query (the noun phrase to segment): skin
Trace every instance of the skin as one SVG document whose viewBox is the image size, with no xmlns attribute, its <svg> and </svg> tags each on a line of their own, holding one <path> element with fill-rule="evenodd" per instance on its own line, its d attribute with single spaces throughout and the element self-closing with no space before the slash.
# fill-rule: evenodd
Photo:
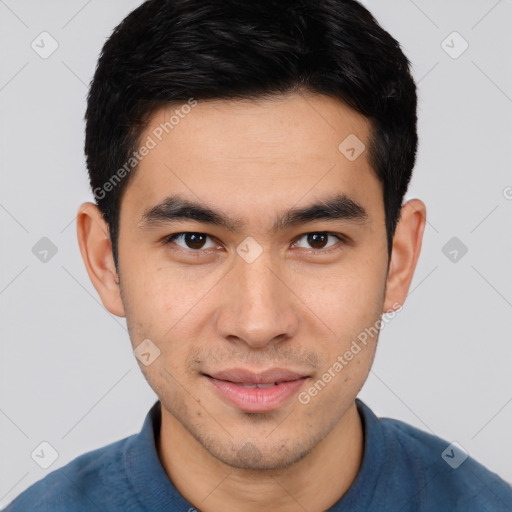
<svg viewBox="0 0 512 512">
<path fill-rule="evenodd" d="M 150 366 L 139 366 L 162 403 L 162 424 L 157 448 L 162 465 L 180 493 L 202 511 L 323 511 L 333 505 L 353 483 L 361 464 L 364 438 L 355 400 L 371 369 L 378 336 L 370 338 L 366 346 L 307 404 L 301 403 L 295 395 L 271 412 L 250 414 L 224 401 L 202 373 L 240 367 L 257 372 L 280 366 L 309 376 L 299 391 L 308 390 L 348 348 L 359 333 L 376 324 L 382 313 L 398 309 L 405 301 L 419 255 L 426 218 L 426 206 L 417 198 L 404 203 L 393 243 L 392 258 L 388 263 L 382 186 L 368 163 L 366 151 L 352 163 L 338 149 L 340 142 L 353 133 L 368 146 L 369 121 L 341 102 L 328 96 L 295 93 L 262 101 L 202 101 L 143 159 L 123 195 L 120 214 L 119 276 L 114 265 L 107 227 L 95 204 L 82 204 L 77 221 L 79 243 L 87 271 L 106 308 L 113 314 L 126 317 L 133 348 L 149 337 L 162 353 Z M 278 213 L 332 196 L 334 192 L 343 193 L 365 207 L 368 221 L 318 220 L 277 232 L 269 231 Z M 143 225 L 143 213 L 167 197 L 176 193 L 246 222 L 235 231 L 190 220 Z M 250 264 L 236 253 L 237 246 L 250 235 L 264 251 Z M 202 246 L 187 244 L 184 237 L 166 245 L 160 242 L 167 235 L 187 232 L 208 234 Z M 141 141 L 172 114 L 176 105 L 154 113 Z M 348 236 L 348 244 L 332 237 L 314 246 L 306 234 L 327 232 Z"/>
</svg>

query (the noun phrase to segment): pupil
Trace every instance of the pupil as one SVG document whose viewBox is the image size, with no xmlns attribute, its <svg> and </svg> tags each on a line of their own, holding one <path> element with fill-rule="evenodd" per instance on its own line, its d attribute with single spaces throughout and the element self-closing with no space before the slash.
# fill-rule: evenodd
<svg viewBox="0 0 512 512">
<path fill-rule="evenodd" d="M 324 233 L 315 233 L 308 235 L 308 242 L 312 247 L 317 248 L 321 248 L 325 246 L 327 239 L 327 235 Z M 315 247 L 315 244 L 320 244 L 320 247 Z"/>
<path fill-rule="evenodd" d="M 200 249 L 204 243 L 204 235 L 200 233 L 190 233 L 186 235 L 186 242 L 189 247 L 195 249 Z"/>
</svg>

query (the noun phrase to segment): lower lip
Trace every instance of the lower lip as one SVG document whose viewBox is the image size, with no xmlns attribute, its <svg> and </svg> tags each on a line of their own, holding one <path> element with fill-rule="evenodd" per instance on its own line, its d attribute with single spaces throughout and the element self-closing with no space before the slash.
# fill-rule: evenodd
<svg viewBox="0 0 512 512">
<path fill-rule="evenodd" d="M 206 376 L 216 389 L 224 400 L 241 410 L 247 412 L 267 412 L 275 409 L 297 392 L 304 383 L 307 378 L 302 378 L 292 381 L 282 382 L 269 388 L 250 388 L 227 381 L 220 380 Z"/>
</svg>

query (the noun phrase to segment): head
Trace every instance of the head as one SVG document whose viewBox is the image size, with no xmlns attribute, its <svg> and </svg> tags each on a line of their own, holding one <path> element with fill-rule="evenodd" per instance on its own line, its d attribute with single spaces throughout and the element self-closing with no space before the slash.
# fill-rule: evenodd
<svg viewBox="0 0 512 512">
<path fill-rule="evenodd" d="M 402 205 L 417 154 L 416 91 L 407 60 L 396 41 L 381 28 L 366 9 L 353 0 L 237 2 L 233 1 L 149 0 L 127 16 L 104 45 L 88 98 L 85 150 L 91 185 L 97 204 L 82 204 L 78 218 L 79 243 L 88 272 L 108 311 L 126 317 L 132 345 L 152 354 L 140 367 L 162 403 L 163 411 L 211 454 L 229 465 L 249 469 L 286 467 L 307 454 L 339 424 L 366 379 L 373 360 L 378 333 L 362 339 L 361 334 L 378 325 L 382 313 L 398 309 L 405 300 L 419 254 L 425 219 L 424 204 L 417 200 Z M 232 388 L 218 389 L 237 374 L 233 368 L 280 380 L 286 371 L 299 377 L 290 397 L 261 408 L 229 400 Z"/>
</svg>

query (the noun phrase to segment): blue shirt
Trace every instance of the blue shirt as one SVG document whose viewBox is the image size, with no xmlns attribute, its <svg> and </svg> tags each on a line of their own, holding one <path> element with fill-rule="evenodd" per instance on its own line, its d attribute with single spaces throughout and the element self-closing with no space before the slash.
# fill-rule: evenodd
<svg viewBox="0 0 512 512">
<path fill-rule="evenodd" d="M 417 512 L 512 512 L 512 487 L 470 457 L 464 460 L 464 453 L 443 440 L 400 421 L 386 418 L 380 419 L 360 400 L 356 399 L 357 408 L 361 417 L 364 431 L 364 453 L 361 467 L 353 484 L 329 512 Z M 54 471 L 27 489 L 7 507 L 6 512 L 50 512 L 90 511 L 127 512 L 158 511 L 189 512 L 194 506 L 183 498 L 172 484 L 158 458 L 155 441 L 159 435 L 161 414 L 158 400 L 148 412 L 140 433 L 79 456 L 65 466 Z"/>
</svg>

